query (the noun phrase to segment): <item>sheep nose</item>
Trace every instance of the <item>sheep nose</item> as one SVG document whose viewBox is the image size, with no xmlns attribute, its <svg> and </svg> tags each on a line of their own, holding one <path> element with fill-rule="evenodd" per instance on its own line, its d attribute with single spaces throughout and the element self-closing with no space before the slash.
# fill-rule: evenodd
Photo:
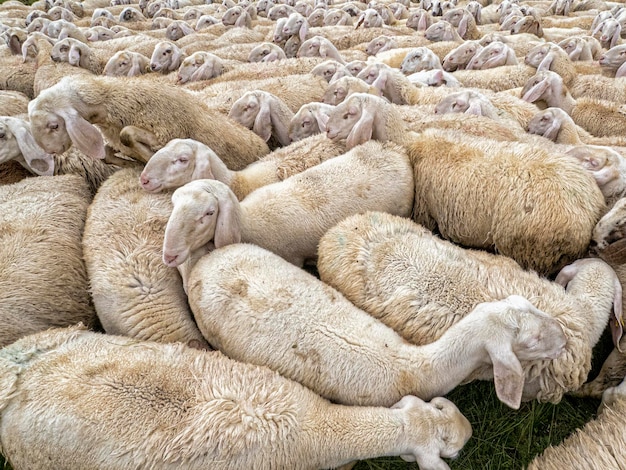
<svg viewBox="0 0 626 470">
<path fill-rule="evenodd" d="M 164 253 L 163 255 L 163 259 L 166 265 L 170 266 L 174 264 L 178 257 L 178 255 L 168 255 Z"/>
<path fill-rule="evenodd" d="M 142 186 L 146 186 L 150 183 L 150 179 L 142 173 L 140 177 L 140 181 L 142 185 Z"/>
<path fill-rule="evenodd" d="M 151 70 L 155 71 L 157 68 L 158 67 L 156 63 L 155 65 L 154 63 L 150 65 Z"/>
</svg>

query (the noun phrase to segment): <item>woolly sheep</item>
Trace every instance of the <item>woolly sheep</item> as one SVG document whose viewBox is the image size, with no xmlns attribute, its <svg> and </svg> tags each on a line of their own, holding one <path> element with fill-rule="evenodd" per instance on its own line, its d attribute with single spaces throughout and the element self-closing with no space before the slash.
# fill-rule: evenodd
<svg viewBox="0 0 626 470">
<path fill-rule="evenodd" d="M 431 229 L 437 228 L 443 237 L 469 247 L 490 248 L 515 259 L 522 267 L 549 274 L 585 253 L 593 227 L 605 209 L 604 199 L 594 180 L 575 160 L 553 150 L 516 143 L 508 143 L 477 139 L 461 134 L 429 130 L 417 135 L 408 134 L 390 105 L 362 94 L 355 94 L 334 109 L 327 124 L 327 136 L 336 141 L 346 139 L 347 149 L 371 138 L 383 141 L 391 140 L 405 145 L 415 167 L 416 194 L 413 219 Z M 464 171 L 469 171 L 475 177 L 465 180 L 462 188 L 455 182 Z M 467 204 L 479 196 L 480 211 L 467 210 Z M 527 179 L 514 175 L 537 174 L 542 178 Z M 489 181 L 487 187 L 481 177 Z"/>
<path fill-rule="evenodd" d="M 17 183 L 0 186 L 0 225 L 2 229 L 2 242 L 0 250 L 0 317 L 3 326 L 0 332 L 0 346 L 5 346 L 23 336 L 57 326 L 66 326 L 81 322 L 91 326 L 95 324 L 95 313 L 89 297 L 87 275 L 82 257 L 81 236 L 90 199 L 89 189 L 83 179 L 73 175 L 27 178 Z"/>
<path fill-rule="evenodd" d="M 0 90 L 0 105 L 2 110 L 2 114 L 6 116 L 12 116 L 27 113 L 27 109 L 29 101 L 29 97 L 20 92 L 9 90 Z"/>
<path fill-rule="evenodd" d="M 173 138 L 185 136 L 204 142 L 216 151 L 231 169 L 240 169 L 270 151 L 266 144 L 256 135 L 224 116 L 217 117 L 216 112 L 203 105 L 190 93 L 176 87 L 142 80 L 127 79 L 116 77 L 81 77 L 66 77 L 56 85 L 43 91 L 36 100 L 29 102 L 29 114 L 33 135 L 40 146 L 49 153 L 62 153 L 73 143 L 86 155 L 99 158 L 104 157 L 104 147 L 100 129 L 111 147 L 127 155 L 145 162 L 157 150 Z M 100 128 L 95 127 L 87 118 L 92 119 Z"/>
<path fill-rule="evenodd" d="M 257 91 L 251 91 L 246 93 L 234 103 L 229 113 L 229 117 L 238 122 L 258 135 L 267 143 L 273 136 L 278 145 L 270 145 L 270 149 L 279 146 L 284 146 L 290 144 L 289 131 L 289 123 L 293 117 L 293 113 L 284 102 L 272 94 L 264 91 L 259 90 Z"/>
<path fill-rule="evenodd" d="M 308 39 L 301 44 L 297 52 L 296 57 L 320 57 L 326 59 L 333 59 L 345 66 L 346 62 L 332 42 L 325 38 L 320 36 L 315 36 L 309 39 Z"/>
<path fill-rule="evenodd" d="M 181 64 L 178 70 L 177 83 L 181 85 L 193 81 L 208 80 L 216 77 L 225 72 L 225 66 L 223 60 L 214 54 L 202 51 L 197 51 L 184 59 Z"/>
<path fill-rule="evenodd" d="M 411 343 L 421 345 L 435 341 L 481 302 L 504 299 L 511 294 L 533 299 L 534 306 L 554 317 L 561 326 L 567 338 L 566 353 L 553 361 L 542 361 L 524 364 L 524 400 L 536 399 L 558 403 L 565 393 L 579 388 L 590 372 L 592 351 L 613 312 L 621 317 L 622 288 L 614 272 L 606 263 L 599 260 L 587 260 L 580 266 L 574 265 L 578 270 L 566 289 L 522 268 L 508 257 L 464 249 L 441 239 L 412 221 L 387 214 L 372 212 L 347 218 L 331 229 L 320 239 L 318 266 L 320 279 L 338 290 L 357 306 L 392 328 Z"/>
<path fill-rule="evenodd" d="M 464 40 L 477 40 L 483 36 L 476 24 L 475 18 L 470 11 L 464 8 L 455 8 L 450 10 L 449 10 L 442 16 L 442 20 L 446 21 L 456 28 L 459 35 Z"/>
<path fill-rule="evenodd" d="M 107 164 L 101 160 L 95 160 L 72 148 L 63 154 L 55 155 L 46 154 L 33 139 L 28 122 L 18 117 L 0 116 L 0 162 L 3 163 L 10 160 L 17 160 L 27 169 L 35 174 L 49 176 L 53 175 L 72 174 L 82 176 L 89 186 L 90 191 L 93 196 L 102 182 L 119 168 Z"/>
<path fill-rule="evenodd" d="M 112 56 L 108 61 L 105 66 L 102 74 L 108 76 L 122 76 L 131 77 L 141 75 L 149 72 L 150 68 L 150 59 L 140 53 L 127 51 L 119 51 Z"/>
<path fill-rule="evenodd" d="M 447 41 L 462 42 L 463 39 L 452 25 L 446 21 L 441 20 L 431 25 L 425 32 L 425 38 L 433 42 L 442 41 Z"/>
<path fill-rule="evenodd" d="M 418 47 L 407 54 L 400 65 L 400 71 L 406 75 L 424 70 L 441 69 L 442 67 L 439 57 L 434 54 L 428 47 Z"/>
<path fill-rule="evenodd" d="M 574 122 L 595 136 L 601 137 L 614 135 L 618 136 L 623 135 L 626 125 L 626 116 L 624 116 L 618 103 L 592 98 L 581 97 L 574 99 L 559 74 L 548 70 L 544 70 L 534 75 L 524 86 L 521 92 L 522 99 L 531 103 L 542 101 L 549 107 L 557 107 L 562 109 L 571 116 Z"/>
<path fill-rule="evenodd" d="M 313 138 L 305 139 L 273 152 L 238 172 L 231 172 L 211 149 L 202 143 L 189 139 L 174 139 L 154 155 L 146 165 L 140 177 L 140 182 L 145 191 L 158 192 L 164 189 L 175 189 L 193 180 L 200 179 L 215 179 L 227 185 L 240 201 L 254 190 L 262 186 L 281 181 L 293 175 L 319 164 L 328 159 L 345 153 L 345 149 L 342 145 L 336 144 L 322 136 L 314 136 Z"/>
<path fill-rule="evenodd" d="M 201 258 L 193 268 L 189 284 L 189 302 L 203 334 L 221 351 L 233 359 L 266 366 L 308 387 L 325 398 L 341 404 L 389 406 L 408 392 L 424 399 L 445 393 L 466 380 L 478 366 L 492 363 L 498 397 L 510 407 L 519 408 L 523 382 L 520 360 L 558 358 L 566 341 L 560 324 L 522 297 L 512 296 L 501 301 L 479 304 L 469 315 L 447 331 L 438 341 L 422 346 L 411 345 L 394 331 L 352 304 L 337 291 L 276 255 L 256 245 L 236 244 L 215 250 Z M 237 338 L 254 336 L 255 342 L 243 341 Z"/>
<path fill-rule="evenodd" d="M 234 361 L 217 352 L 198 351 L 179 344 L 168 345 L 134 341 L 122 337 L 88 332 L 74 328 L 47 332 L 25 338 L 0 352 L 0 381 L 4 384 L 0 402 L 2 451 L 15 468 L 58 469 L 70 462 L 77 467 L 129 469 L 139 467 L 164 469 L 182 465 L 191 470 L 210 467 L 219 470 L 249 468 L 261 469 L 280 468 L 307 470 L 335 467 L 353 460 L 385 455 L 399 455 L 406 460 L 416 461 L 423 470 L 449 470 L 442 458 L 455 457 L 471 435 L 471 426 L 455 406 L 445 398 L 435 398 L 428 404 L 413 396 L 406 396 L 389 408 L 349 407 L 332 404 L 301 385 L 265 368 Z"/>
<path fill-rule="evenodd" d="M 94 305 L 99 319 L 105 331 L 110 334 L 118 334 L 138 339 L 165 342 L 188 342 L 207 348 L 206 342 L 194 323 L 180 279 L 176 271 L 166 268 L 161 261 L 161 250 L 165 225 L 171 211 L 170 194 L 149 194 L 137 184 L 141 170 L 128 168 L 116 172 L 101 186 L 88 211 L 83 237 L 83 254 L 90 282 L 90 288 Z"/>
<path fill-rule="evenodd" d="M 241 240 L 257 244 L 278 254 L 295 265 L 302 266 L 305 260 L 315 259 L 318 242 L 324 231 L 346 216 L 372 208 L 404 216 L 409 216 L 414 193 L 412 172 L 406 156 L 400 147 L 390 143 L 369 142 L 340 156 L 333 158 L 280 182 L 258 188 L 239 203 L 234 194 L 224 183 L 211 180 L 195 180 L 176 190 L 172 197 L 174 208 L 166 229 L 163 247 L 163 261 L 170 267 L 180 266 L 194 251 L 212 242 L 218 248 Z M 376 188 L 390 188 L 381 194 Z"/>
<path fill-rule="evenodd" d="M 466 41 L 460 45 L 445 56 L 442 62 L 442 67 L 445 71 L 452 72 L 465 69 L 467 65 L 477 52 L 478 53 L 483 48 L 478 41 Z"/>
<path fill-rule="evenodd" d="M 469 70 L 475 69 L 478 70 L 483 70 L 508 65 L 517 65 L 518 61 L 515 55 L 515 51 L 504 43 L 493 42 L 475 54 L 465 68 Z"/>
<path fill-rule="evenodd" d="M 604 394 L 598 417 L 588 423 L 557 446 L 549 447 L 539 456 L 529 463 L 527 470 L 555 470 L 568 467 L 572 468 L 577 467 L 592 470 L 602 470 L 610 468 L 622 468 L 626 466 L 626 459 L 622 450 L 626 444 L 622 430 L 626 422 L 626 401 L 624 397 L 626 393 L 626 381 L 618 386 L 607 390 Z"/>
<path fill-rule="evenodd" d="M 260 44 L 251 50 L 248 58 L 248 62 L 270 62 L 285 59 L 287 58 L 283 50 L 278 46 L 269 42 L 265 42 Z"/>
<path fill-rule="evenodd" d="M 602 52 L 602 48 L 598 40 L 590 36 L 577 36 L 565 39 L 558 44 L 568 55 L 572 61 L 577 61 L 595 60 L 599 59 Z"/>
</svg>

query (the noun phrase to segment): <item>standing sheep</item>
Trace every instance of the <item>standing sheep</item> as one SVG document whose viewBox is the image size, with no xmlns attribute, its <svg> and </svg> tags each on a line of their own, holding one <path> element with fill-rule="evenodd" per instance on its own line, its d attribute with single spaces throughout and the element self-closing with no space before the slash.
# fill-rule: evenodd
<svg viewBox="0 0 626 470">
<path fill-rule="evenodd" d="M 199 260 L 192 270 L 189 285 L 189 302 L 202 333 L 213 345 L 233 359 L 266 366 L 310 388 L 324 397 L 341 404 L 389 406 L 407 393 L 426 399 L 446 393 L 469 378 L 476 369 L 492 363 L 497 396 L 510 407 L 519 408 L 524 381 L 520 361 L 556 358 L 561 354 L 566 339 L 558 323 L 519 295 L 500 301 L 479 304 L 470 314 L 447 331 L 438 341 L 422 346 L 411 345 L 390 328 L 353 305 L 334 289 L 276 255 L 255 245 L 235 244 L 213 251 Z M 253 337 L 254 341 L 241 340 Z"/>
<path fill-rule="evenodd" d="M 455 457 L 471 435 L 470 424 L 452 403 L 443 398 L 434 398 L 429 404 L 413 396 L 406 396 L 389 408 L 375 407 L 349 407 L 332 404 L 302 386 L 267 369 L 230 360 L 218 352 L 202 352 L 178 345 L 162 345 L 72 329 L 53 330 L 26 338 L 0 351 L 0 438 L 3 453 L 14 467 L 53 470 L 66 467 L 127 470 L 141 468 L 164 470 L 173 468 L 226 470 L 257 469 L 319 470 L 381 455 L 398 455 L 409 461 L 417 461 L 422 470 L 449 470 L 442 458 Z"/>
<path fill-rule="evenodd" d="M 107 333 L 123 335 L 143 340 L 166 342 L 191 342 L 207 348 L 206 342 L 198 330 L 192 318 L 180 278 L 175 270 L 168 269 L 162 264 L 161 257 L 164 229 L 171 211 L 170 194 L 148 194 L 138 184 L 140 169 L 123 169 L 111 176 L 100 188 L 89 209 L 83 237 L 83 248 L 93 301 L 102 326 Z"/>
<path fill-rule="evenodd" d="M 0 186 L 0 293 L 0 347 L 5 346 L 23 336 L 57 326 L 66 326 L 81 322 L 91 326 L 95 324 L 95 313 L 89 297 L 87 275 L 82 255 L 81 238 L 87 210 L 91 197 L 86 183 L 76 175 L 31 177 L 14 184 Z"/>
<path fill-rule="evenodd" d="M 536 307 L 557 319 L 567 338 L 566 353 L 553 361 L 528 364 L 523 368 L 526 378 L 524 398 L 558 402 L 566 392 L 578 389 L 586 378 L 591 366 L 591 354 L 611 315 L 621 317 L 622 289 L 614 271 L 605 263 L 599 260 L 577 261 L 569 270 L 577 270 L 566 290 L 530 271 L 525 271 L 510 258 L 462 248 L 440 239 L 427 230 L 408 220 L 386 214 L 373 212 L 349 217 L 328 231 L 320 241 L 318 267 L 320 279 L 340 291 L 349 300 L 396 331 L 413 344 L 427 344 L 435 341 L 479 303 L 501 299 L 513 294 L 532 299 Z"/>
<path fill-rule="evenodd" d="M 33 135 L 40 146 L 50 153 L 63 153 L 73 143 L 84 153 L 95 158 L 104 158 L 104 143 L 101 130 L 111 147 L 146 163 L 152 154 L 173 138 L 193 138 L 202 142 L 214 149 L 231 169 L 238 170 L 269 152 L 267 145 L 255 134 L 229 119 L 213 111 L 195 99 L 194 95 L 177 87 L 151 81 L 100 76 L 88 77 L 66 77 L 56 85 L 42 92 L 38 98 L 29 104 L 29 114 Z"/>
<path fill-rule="evenodd" d="M 391 140 L 404 145 L 414 166 L 416 194 L 413 215 L 414 220 L 430 229 L 437 228 L 443 237 L 469 247 L 492 249 L 515 259 L 524 269 L 534 269 L 543 274 L 552 273 L 585 253 L 590 240 L 593 227 L 605 209 L 604 197 L 592 177 L 574 160 L 563 154 L 535 146 L 472 138 L 464 134 L 452 134 L 430 129 L 419 135 L 408 133 L 390 104 L 369 95 L 355 94 L 335 108 L 327 124 L 327 136 L 336 141 L 346 139 L 347 149 L 369 139 Z"/>
</svg>

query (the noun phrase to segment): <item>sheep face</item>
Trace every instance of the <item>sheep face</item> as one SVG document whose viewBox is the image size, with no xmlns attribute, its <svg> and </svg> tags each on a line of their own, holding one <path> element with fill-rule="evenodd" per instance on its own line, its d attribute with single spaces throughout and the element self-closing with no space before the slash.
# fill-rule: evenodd
<svg viewBox="0 0 626 470">
<path fill-rule="evenodd" d="M 152 71 L 166 73 L 174 70 L 178 68 L 182 59 L 182 53 L 178 47 L 171 42 L 163 41 L 156 45 L 150 60 L 150 67 Z"/>
<path fill-rule="evenodd" d="M 55 113 L 42 111 L 29 112 L 32 133 L 37 143 L 47 152 L 53 154 L 60 154 L 71 148 L 72 141 L 66 129 L 66 124 L 64 119 L 59 115 Z"/>
<path fill-rule="evenodd" d="M 340 63 L 334 60 L 330 60 L 316 66 L 311 70 L 311 74 L 320 76 L 324 78 L 328 83 L 338 70 L 342 67 Z"/>
<path fill-rule="evenodd" d="M 385 36 L 380 36 L 369 42 L 365 50 L 367 55 L 374 55 L 382 51 L 390 49 L 394 47 L 392 38 Z"/>
<path fill-rule="evenodd" d="M 286 59 L 286 55 L 282 49 L 274 44 L 270 43 L 262 43 L 252 49 L 250 53 L 248 58 L 248 62 L 254 63 L 261 62 L 270 62 L 283 59 Z"/>
<path fill-rule="evenodd" d="M 234 103 L 229 113 L 229 117 L 235 120 L 244 126 L 250 129 L 254 126 L 256 118 L 260 110 L 261 105 L 259 98 L 255 92 L 248 92 Z"/>
<path fill-rule="evenodd" d="M 15 158 L 21 154 L 18 144 L 18 140 L 16 136 L 14 136 L 7 122 L 3 121 L 7 118 L 0 118 L 0 163 L 4 163 Z"/>
<path fill-rule="evenodd" d="M 376 109 L 376 103 L 382 104 L 382 97 L 377 100 L 371 100 L 368 95 L 358 93 L 352 95 L 342 103 L 336 106 L 330 114 L 326 127 L 327 137 L 336 142 L 346 138 L 346 148 L 350 149 L 373 138 L 374 133 Z"/>
<path fill-rule="evenodd" d="M 332 106 L 326 106 L 319 103 L 313 103 L 302 106 L 298 112 L 293 117 L 290 123 L 289 130 L 289 136 L 292 142 L 298 141 L 315 134 L 326 131 L 326 124 L 329 118 L 328 114 L 332 110 Z"/>
<path fill-rule="evenodd" d="M 480 44 L 474 41 L 467 41 L 459 46 L 444 57 L 442 66 L 445 71 L 451 72 L 456 70 L 461 67 L 465 67 L 470 61 L 482 48 Z"/>
<path fill-rule="evenodd" d="M 193 175 L 196 168 L 196 144 L 189 139 L 173 139 L 164 147 L 158 151 L 150 158 L 140 176 L 140 183 L 144 190 L 155 193 L 165 189 L 180 187 L 194 179 Z M 207 147 L 207 151 L 212 151 Z"/>
<path fill-rule="evenodd" d="M 623 176 L 626 175 L 626 160 L 617 152 L 609 147 L 590 145 L 584 145 L 575 147 L 567 151 L 567 154 L 577 158 L 585 169 L 593 176 L 600 189 L 607 200 L 614 197 L 618 197 L 623 193 L 626 188 L 626 183 Z"/>
<path fill-rule="evenodd" d="M 409 74 L 418 72 L 424 70 L 430 70 L 436 68 L 440 68 L 441 66 L 439 59 L 432 51 L 425 47 L 419 47 L 406 55 L 401 64 L 400 71 L 404 74 Z"/>
<path fill-rule="evenodd" d="M 550 108 L 538 113 L 529 121 L 528 128 L 528 132 L 536 135 L 540 135 L 553 141 L 556 141 L 562 126 L 562 116 L 559 112 L 559 108 Z"/>
<path fill-rule="evenodd" d="M 56 62 L 66 62 L 73 66 L 79 66 L 83 52 L 83 46 L 79 45 L 77 41 L 70 38 L 66 38 L 57 42 L 53 47 L 51 53 L 51 58 Z"/>
<path fill-rule="evenodd" d="M 219 75 L 223 72 L 223 66 L 219 57 L 213 55 L 205 52 L 199 51 L 186 58 L 182 63 L 178 72 L 177 81 L 180 85 L 192 81 L 207 80 L 215 77 Z"/>
</svg>

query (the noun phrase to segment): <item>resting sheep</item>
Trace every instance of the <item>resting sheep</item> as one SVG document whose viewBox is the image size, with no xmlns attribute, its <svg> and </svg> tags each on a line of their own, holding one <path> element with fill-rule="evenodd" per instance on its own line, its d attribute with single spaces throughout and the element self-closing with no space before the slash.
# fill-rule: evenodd
<svg viewBox="0 0 626 470">
<path fill-rule="evenodd" d="M 565 336 L 556 321 L 520 296 L 512 296 L 500 301 L 479 304 L 470 314 L 446 332 L 438 341 L 422 346 L 411 345 L 394 331 L 352 304 L 338 292 L 313 276 L 263 248 L 248 244 L 234 244 L 214 251 L 202 257 L 192 269 L 189 285 L 189 301 L 200 328 L 209 342 L 233 359 L 269 367 L 284 376 L 303 384 L 328 399 L 341 404 L 389 406 L 408 392 L 424 399 L 446 393 L 467 379 L 479 365 L 493 364 L 496 391 L 500 399 L 510 407 L 519 408 L 524 379 L 519 361 L 559 357 L 565 343 Z M 252 337 L 255 341 L 240 341 Z"/>
<path fill-rule="evenodd" d="M 43 91 L 36 100 L 29 103 L 29 115 L 33 135 L 38 144 L 48 153 L 62 153 L 74 144 L 85 154 L 95 158 L 104 158 L 104 143 L 101 130 L 110 146 L 123 153 L 144 162 L 148 161 L 151 155 L 173 138 L 189 137 L 201 141 L 214 149 L 232 170 L 240 169 L 269 152 L 267 145 L 257 136 L 237 123 L 217 113 L 198 101 L 194 95 L 177 87 L 149 81 L 97 76 L 91 77 L 65 77 L 56 85 Z"/>
<path fill-rule="evenodd" d="M 165 189 L 175 189 L 193 180 L 200 179 L 215 179 L 227 185 L 240 201 L 257 188 L 281 181 L 340 154 L 345 153 L 345 148 L 341 145 L 333 143 L 322 134 L 298 142 L 277 150 L 237 172 L 230 171 L 214 152 L 207 146 L 191 139 L 174 139 L 153 155 L 142 172 L 140 182 L 143 188 L 150 192 L 158 192 Z"/>
<path fill-rule="evenodd" d="M 356 93 L 334 109 L 327 124 L 327 136 L 336 141 L 346 139 L 347 149 L 373 138 L 382 141 L 391 140 L 405 145 L 414 167 L 416 194 L 413 219 L 431 229 L 437 228 L 443 237 L 469 247 L 492 249 L 512 257 L 525 268 L 548 274 L 583 255 L 590 240 L 593 227 L 605 209 L 604 198 L 592 177 L 574 160 L 561 153 L 535 146 L 473 138 L 467 135 L 428 130 L 419 135 L 407 133 L 393 107 L 379 98 Z M 459 174 L 472 174 L 459 186 Z M 477 201 L 477 210 L 468 209 L 469 201 Z"/>
<path fill-rule="evenodd" d="M 372 212 L 347 218 L 331 229 L 320 239 L 318 265 L 320 279 L 341 292 L 350 301 L 390 327 L 411 343 L 421 345 L 435 341 L 481 302 L 503 299 L 511 295 L 519 295 L 533 300 L 535 306 L 555 318 L 563 328 L 567 341 L 564 354 L 554 361 L 539 361 L 523 365 L 525 374 L 524 399 L 559 402 L 564 394 L 580 387 L 590 371 L 592 350 L 605 328 L 612 312 L 621 317 L 622 289 L 614 271 L 605 263 L 599 260 L 577 261 L 572 267 L 577 270 L 566 290 L 531 271 L 525 271 L 509 257 L 464 249 L 441 239 L 409 220 L 387 214 Z"/>
<path fill-rule="evenodd" d="M 115 469 L 147 468 L 163 470 L 182 465 L 189 470 L 212 468 L 218 470 L 287 468 L 295 470 L 317 470 L 382 455 L 401 455 L 405 460 L 417 461 L 422 470 L 442 470 L 450 468 L 441 458 L 455 457 L 471 435 L 471 426 L 454 405 L 444 398 L 435 398 L 428 404 L 413 396 L 406 396 L 389 408 L 349 407 L 332 404 L 304 387 L 265 368 L 234 361 L 217 352 L 198 351 L 179 344 L 168 345 L 136 341 L 116 336 L 93 333 L 75 329 L 53 330 L 26 338 L 0 351 L 0 403 L 2 452 L 15 468 L 59 469 L 71 462 L 74 468 Z"/>
<path fill-rule="evenodd" d="M 0 186 L 0 280 L 0 347 L 6 346 L 21 337 L 53 327 L 66 326 L 81 322 L 91 326 L 95 324 L 95 313 L 89 297 L 87 274 L 82 256 L 81 239 L 88 206 L 91 199 L 87 185 L 81 177 L 71 175 L 28 178 L 16 183 Z"/>
<path fill-rule="evenodd" d="M 289 127 L 289 137 L 292 142 L 300 140 L 315 134 L 321 133 L 325 134 L 326 130 L 325 126 L 331 111 L 334 107 L 325 103 L 313 102 L 302 106 L 292 118 Z"/>
<path fill-rule="evenodd" d="M 369 142 L 340 156 L 333 158 L 280 182 L 258 188 L 239 203 L 233 192 L 223 183 L 211 180 L 195 180 L 176 190 L 172 197 L 174 208 L 166 229 L 163 247 L 163 261 L 170 267 L 180 266 L 195 250 L 202 249 L 212 240 L 216 248 L 241 241 L 257 244 L 276 253 L 297 266 L 302 266 L 305 260 L 315 259 L 319 239 L 327 229 L 348 215 L 368 210 L 379 210 L 405 216 L 409 215 L 414 193 L 412 172 L 406 155 L 398 145 Z M 383 193 L 377 191 L 381 187 L 389 188 Z"/>
<path fill-rule="evenodd" d="M 166 268 L 160 260 L 164 229 L 171 211 L 170 194 L 147 194 L 138 183 L 140 169 L 122 169 L 113 175 L 101 186 L 88 211 L 83 238 L 83 250 L 94 305 L 102 326 L 107 333 L 124 335 L 138 339 L 165 342 L 189 342 L 206 347 L 206 342 L 194 323 L 180 279 L 176 271 Z"/>
</svg>

